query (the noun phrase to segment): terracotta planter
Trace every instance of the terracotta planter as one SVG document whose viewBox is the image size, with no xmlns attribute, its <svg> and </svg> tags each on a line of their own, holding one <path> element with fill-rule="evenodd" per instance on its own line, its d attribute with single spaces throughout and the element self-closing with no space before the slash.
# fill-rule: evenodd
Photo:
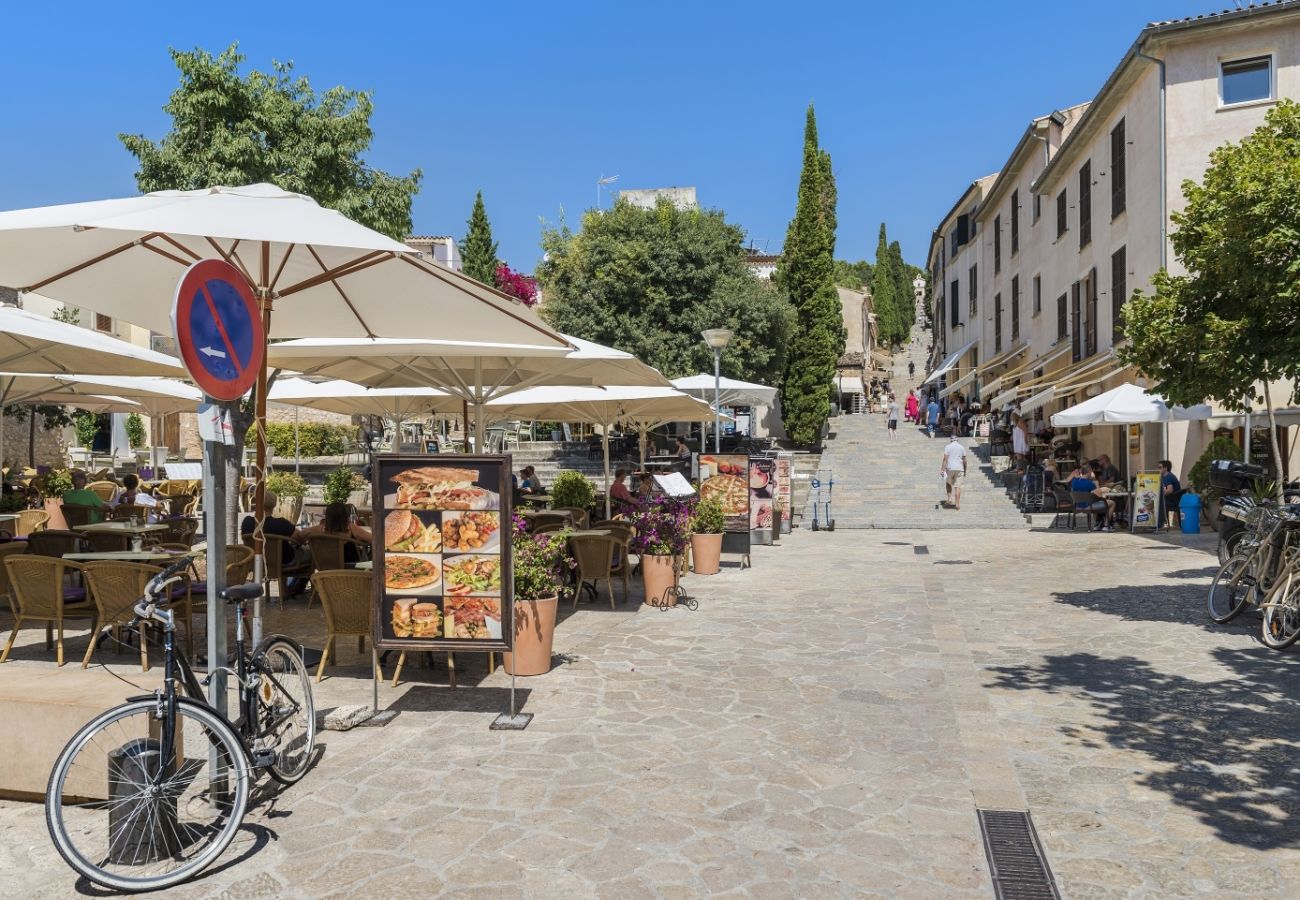
<svg viewBox="0 0 1300 900">
<path fill-rule="evenodd" d="M 717 574 L 720 570 L 720 559 L 723 535 L 719 534 L 693 534 L 691 538 L 694 573 L 700 575 L 710 575 Z"/>
<path fill-rule="evenodd" d="M 292 523 L 297 524 L 301 515 L 304 497 L 287 497 L 278 498 L 276 506 L 272 514 L 278 517 L 286 519 Z"/>
<path fill-rule="evenodd" d="M 558 603 L 558 596 L 553 596 L 531 601 L 514 601 L 514 652 L 503 653 L 503 666 L 507 674 L 522 676 L 532 676 L 546 674 L 550 670 Z"/>
<path fill-rule="evenodd" d="M 673 606 L 676 602 L 676 596 L 671 590 L 675 582 L 675 572 L 676 558 L 672 556 L 641 555 L 641 562 L 645 599 L 645 603 L 661 606 Z"/>
</svg>

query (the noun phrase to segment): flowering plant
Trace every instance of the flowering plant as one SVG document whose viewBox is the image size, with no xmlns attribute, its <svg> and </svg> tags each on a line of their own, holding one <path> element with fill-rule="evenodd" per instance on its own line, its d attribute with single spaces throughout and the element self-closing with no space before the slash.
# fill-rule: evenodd
<svg viewBox="0 0 1300 900">
<path fill-rule="evenodd" d="M 681 554 L 688 545 L 692 531 L 693 508 L 689 501 L 661 496 L 649 498 L 645 505 L 631 514 L 630 520 L 636 531 L 629 545 L 629 550 L 640 555 L 673 556 Z"/>
<path fill-rule="evenodd" d="M 558 595 L 567 580 L 569 572 L 577 565 L 568 552 L 568 531 L 562 531 L 534 535 L 529 532 L 527 519 L 519 516 L 513 516 L 514 533 L 512 546 L 514 598 L 518 601 L 531 601 Z"/>
<path fill-rule="evenodd" d="M 497 266 L 494 279 L 497 289 L 519 300 L 526 306 L 531 307 L 537 303 L 537 288 L 535 279 L 510 269 L 508 265 L 502 263 Z"/>
</svg>

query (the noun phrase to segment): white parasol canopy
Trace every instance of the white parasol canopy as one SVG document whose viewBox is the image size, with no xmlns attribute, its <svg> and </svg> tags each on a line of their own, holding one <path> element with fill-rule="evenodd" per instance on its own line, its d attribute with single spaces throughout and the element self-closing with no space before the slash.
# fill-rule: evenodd
<svg viewBox="0 0 1300 900">
<path fill-rule="evenodd" d="M 295 377 L 283 378 L 277 380 L 268 392 L 268 402 L 312 408 L 347 415 L 380 415 L 398 422 L 419 416 L 434 413 L 460 413 L 462 401 L 445 392 L 432 388 L 369 388 L 342 380 L 313 381 Z"/>
<path fill-rule="evenodd" d="M 724 377 L 720 379 L 721 396 L 721 406 L 771 406 L 775 401 L 778 390 L 767 386 Z M 672 385 L 679 390 L 710 403 L 715 401 L 715 376 L 705 374 L 672 379 Z"/>
<path fill-rule="evenodd" d="M 1136 424 L 1177 420 L 1202 420 L 1211 417 L 1210 406 L 1202 404 L 1186 408 L 1177 406 L 1170 408 L 1162 397 L 1148 392 L 1132 383 L 1127 383 L 1053 415 L 1051 419 L 1053 427 L 1075 427 L 1100 424 Z"/>
<path fill-rule="evenodd" d="M 61 322 L 17 308 L 0 306 L 0 371 L 15 373 L 54 374 L 93 373 L 107 375 L 184 375 L 184 369 L 178 359 L 140 347 L 117 338 L 68 323 Z"/>
<path fill-rule="evenodd" d="M 510 417 L 596 424 L 602 427 L 606 516 L 610 515 L 609 480 L 610 475 L 608 433 L 612 425 L 621 424 L 636 428 L 641 434 L 642 457 L 644 462 L 644 436 L 649 430 L 665 422 L 678 421 L 709 421 L 715 417 L 711 406 L 674 388 L 623 386 L 600 387 L 544 386 L 519 391 L 486 404 L 487 413 L 494 418 Z"/>
<path fill-rule="evenodd" d="M 181 412 L 194 412 L 203 399 L 201 391 L 189 384 L 176 379 L 159 377 L 101 376 L 55 376 L 68 390 L 76 395 L 108 394 L 131 399 L 139 411 L 151 416 L 161 416 Z"/>
</svg>

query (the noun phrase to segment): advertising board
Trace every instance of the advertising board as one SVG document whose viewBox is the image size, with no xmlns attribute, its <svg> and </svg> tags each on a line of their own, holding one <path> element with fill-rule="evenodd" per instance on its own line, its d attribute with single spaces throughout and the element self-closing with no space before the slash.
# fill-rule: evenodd
<svg viewBox="0 0 1300 900">
<path fill-rule="evenodd" d="M 1153 529 L 1159 526 L 1158 516 L 1160 485 L 1160 474 L 1156 472 L 1143 472 L 1136 475 L 1134 495 L 1133 519 L 1132 524 L 1133 528 L 1148 528 Z"/>
<path fill-rule="evenodd" d="M 776 459 L 768 457 L 753 457 L 749 459 L 748 470 L 751 543 L 770 545 L 773 541 L 773 503 L 778 495 L 775 482 L 776 474 Z"/>
</svg>

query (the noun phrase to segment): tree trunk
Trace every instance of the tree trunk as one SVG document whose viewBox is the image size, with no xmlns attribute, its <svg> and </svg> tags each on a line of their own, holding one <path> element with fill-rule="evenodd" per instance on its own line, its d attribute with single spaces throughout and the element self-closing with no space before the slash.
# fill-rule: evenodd
<svg viewBox="0 0 1300 900">
<path fill-rule="evenodd" d="M 1285 503 L 1285 479 L 1277 436 L 1277 426 L 1274 407 L 1271 398 L 1268 381 L 1264 380 L 1264 396 L 1268 415 L 1270 448 L 1277 477 L 1275 481 L 1276 497 L 1279 503 Z"/>
</svg>

